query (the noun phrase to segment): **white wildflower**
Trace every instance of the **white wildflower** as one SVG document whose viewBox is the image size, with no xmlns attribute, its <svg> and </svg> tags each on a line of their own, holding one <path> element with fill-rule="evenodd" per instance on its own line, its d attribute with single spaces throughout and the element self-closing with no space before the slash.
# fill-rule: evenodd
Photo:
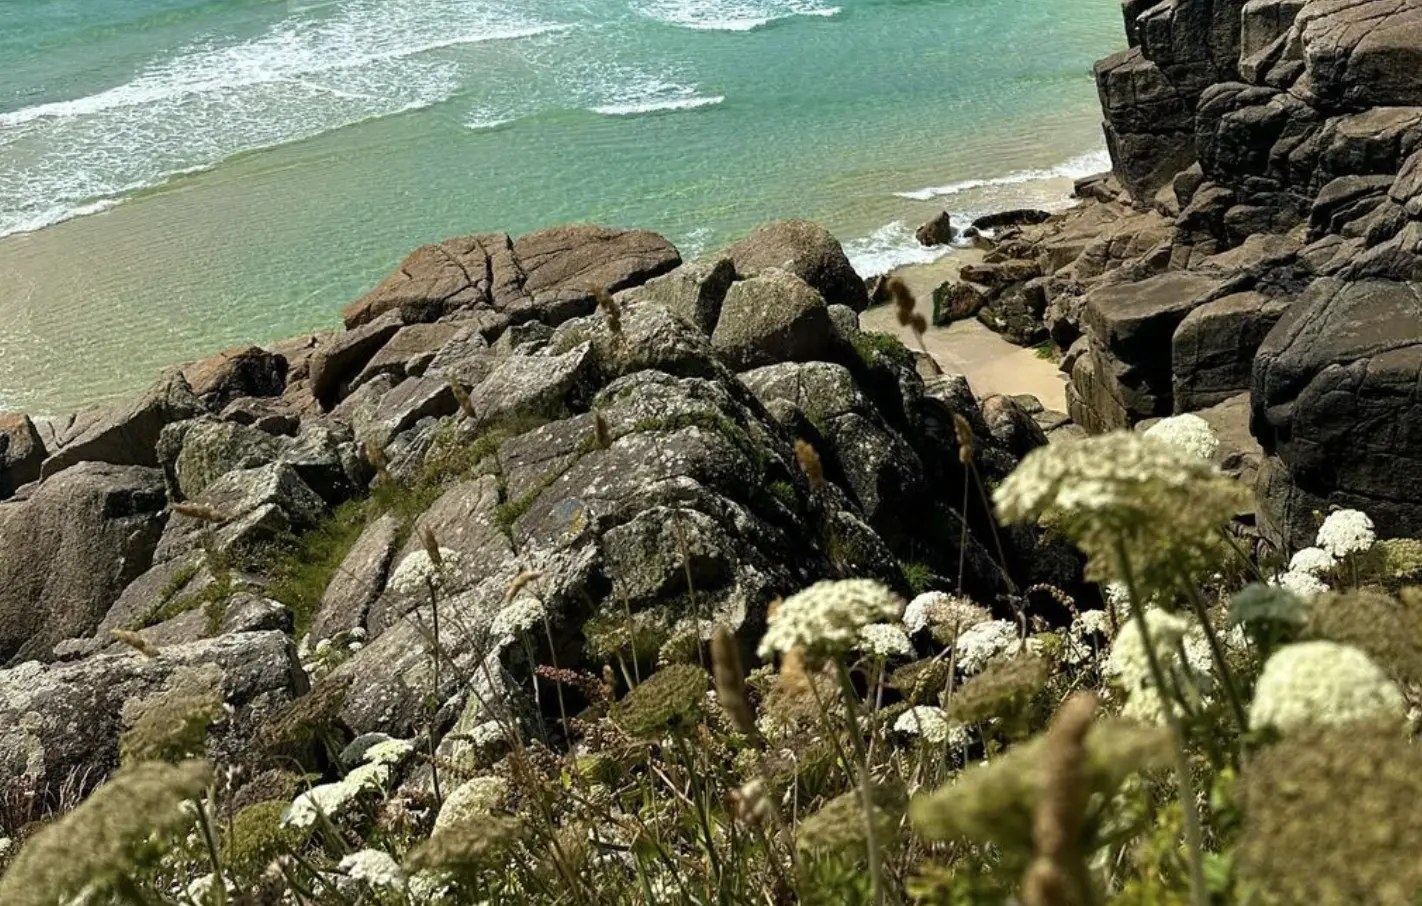
<svg viewBox="0 0 1422 906">
<path fill-rule="evenodd" d="M 365 628 L 359 626 L 351 628 L 348 634 L 353 641 L 364 641 L 367 637 L 367 632 Z"/>
<path fill-rule="evenodd" d="M 1123 624 L 1131 617 L 1132 611 L 1129 591 L 1126 585 L 1120 582 L 1111 582 L 1103 586 L 1106 604 L 1117 620 L 1118 624 Z"/>
<path fill-rule="evenodd" d="M 12 838 L 6 837 L 0 837 L 0 858 L 4 858 L 10 851 L 13 847 L 13 842 Z"/>
<path fill-rule="evenodd" d="M 1309 547 L 1299 550 L 1291 559 L 1289 565 L 1289 571 L 1303 573 L 1316 576 L 1329 572 L 1337 565 L 1337 559 L 1329 552 L 1319 547 Z"/>
<path fill-rule="evenodd" d="M 339 862 L 338 869 L 353 879 L 364 882 L 372 887 L 398 888 L 405 885 L 405 877 L 399 866 L 391 856 L 383 851 L 371 849 L 363 849 L 345 856 Z"/>
<path fill-rule="evenodd" d="M 196 878 L 186 885 L 185 892 L 189 900 L 195 903 L 203 904 L 209 902 L 212 891 L 216 883 L 216 876 L 210 872 Z M 223 880 L 225 888 L 230 893 L 234 887 L 232 881 L 224 875 Z"/>
<path fill-rule="evenodd" d="M 860 631 L 859 650 L 876 658 L 889 658 L 898 656 L 908 657 L 913 655 L 914 651 L 909 639 L 902 627 L 889 623 L 876 623 L 863 627 Z"/>
<path fill-rule="evenodd" d="M 1015 622 L 1004 620 L 990 620 L 970 627 L 960 633 L 955 641 L 956 665 L 966 676 L 981 672 L 992 659 L 1008 651 L 1017 652 L 1020 646 L 1019 627 Z"/>
<path fill-rule="evenodd" d="M 315 786 L 296 797 L 281 816 L 281 825 L 290 827 L 305 828 L 313 826 L 322 815 L 332 819 L 340 815 L 346 806 L 360 794 L 360 788 L 343 781 Z"/>
<path fill-rule="evenodd" d="M 364 646 L 361 642 L 351 641 L 348 646 L 348 650 L 352 653 L 362 650 Z"/>
<path fill-rule="evenodd" d="M 1066 633 L 1066 644 L 1062 651 L 1062 660 L 1071 665 L 1081 665 L 1094 659 L 1101 644 L 1097 640 L 1097 636 L 1110 637 L 1110 624 L 1108 614 L 1101 610 L 1089 610 L 1078 614 Z"/>
<path fill-rule="evenodd" d="M 1156 657 L 1162 670 L 1181 693 L 1198 699 L 1213 686 L 1211 655 L 1201 630 L 1183 617 L 1152 608 L 1145 611 L 1145 618 Z M 1139 622 L 1133 619 L 1124 625 L 1114 642 L 1102 672 L 1114 680 L 1127 696 L 1122 715 L 1146 722 L 1158 723 L 1164 719 L 1163 703 L 1153 677 Z M 1185 663 L 1181 662 L 1180 650 L 1184 647 Z"/>
<path fill-rule="evenodd" d="M 410 899 L 417 906 L 433 906 L 445 903 L 454 880 L 446 872 L 431 870 L 424 870 L 409 877 L 407 892 Z"/>
<path fill-rule="evenodd" d="M 1307 572 L 1291 570 L 1284 573 L 1270 583 L 1294 593 L 1305 599 L 1327 592 L 1330 588 L 1316 576 Z"/>
<path fill-rule="evenodd" d="M 352 785 L 358 791 L 370 790 L 377 791 L 382 790 L 389 782 L 391 771 L 389 763 L 367 763 L 358 766 L 350 771 L 342 782 Z"/>
<path fill-rule="evenodd" d="M 940 592 L 926 592 L 915 597 L 905 608 L 903 623 L 909 635 L 914 635 L 932 626 L 956 627 L 960 630 L 987 620 L 991 618 L 987 611 L 967 598 Z"/>
<path fill-rule="evenodd" d="M 457 574 L 462 557 L 457 551 L 439 547 L 439 553 L 444 565 L 436 565 L 425 550 L 421 549 L 413 552 L 403 558 L 391 575 L 387 587 L 396 594 L 405 595 L 425 593 L 430 582 L 437 588 L 444 587 L 451 578 Z"/>
<path fill-rule="evenodd" d="M 364 751 L 363 760 L 369 764 L 392 765 L 398 765 L 416 749 L 413 741 L 398 739 L 389 739 L 372 745 Z"/>
<path fill-rule="evenodd" d="M 330 639 L 321 639 L 316 644 L 314 651 L 318 657 L 323 657 L 329 654 L 332 648 L 332 643 Z"/>
<path fill-rule="evenodd" d="M 1163 419 L 1144 432 L 1145 437 L 1159 440 L 1177 449 L 1206 460 L 1212 460 L 1218 450 L 1220 443 L 1212 428 L 1205 419 L 1193 414 L 1184 414 Z"/>
<path fill-rule="evenodd" d="M 899 716 L 894 723 L 893 729 L 897 732 L 920 737 L 925 741 L 932 744 L 942 744 L 946 743 L 955 748 L 965 747 L 969 738 L 967 728 L 959 724 L 950 721 L 945 711 L 937 707 L 921 705 L 909 709 Z"/>
<path fill-rule="evenodd" d="M 498 639 L 513 640 L 532 629 L 542 625 L 546 615 L 546 609 L 543 603 L 536 598 L 525 595 L 502 608 L 492 621 L 490 629 L 492 635 Z"/>
<path fill-rule="evenodd" d="M 1335 557 L 1341 559 L 1351 554 L 1366 551 L 1372 547 L 1376 540 L 1375 528 L 1371 518 L 1361 511 L 1350 509 L 1344 509 L 1332 513 L 1325 519 L 1316 536 L 1316 544 Z"/>
<path fill-rule="evenodd" d="M 782 601 L 772 616 L 757 652 L 763 660 L 799 647 L 813 660 L 848 652 L 859 641 L 859 631 L 868 624 L 900 620 L 905 602 L 879 582 L 863 579 L 822 581 Z"/>
<path fill-rule="evenodd" d="M 1354 647 L 1330 641 L 1311 641 L 1284 646 L 1269 658 L 1258 681 L 1249 715 L 1253 727 L 1271 726 L 1285 733 L 1309 724 L 1340 725 L 1369 720 L 1389 720 L 1401 725 L 1406 715 L 1406 703 L 1401 691 L 1365 653 Z"/>
<path fill-rule="evenodd" d="M 473 778 L 457 787 L 447 796 L 436 819 L 434 830 L 438 831 L 444 827 L 488 814 L 501 807 L 508 801 L 509 783 L 503 778 L 496 776 L 481 776 Z"/>
</svg>

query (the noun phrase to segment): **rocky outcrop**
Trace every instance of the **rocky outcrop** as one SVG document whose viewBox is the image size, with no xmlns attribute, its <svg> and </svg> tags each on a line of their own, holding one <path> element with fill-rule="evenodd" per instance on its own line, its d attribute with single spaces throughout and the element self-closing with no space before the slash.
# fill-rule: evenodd
<svg viewBox="0 0 1422 906">
<path fill-rule="evenodd" d="M 775 223 L 757 229 L 745 240 L 726 249 L 723 254 L 732 261 L 740 279 L 751 277 L 771 268 L 788 271 L 819 292 L 827 304 L 841 304 L 862 312 L 868 305 L 868 295 L 863 279 L 854 271 L 837 240 L 824 228 L 809 221 L 793 220 Z"/>
<path fill-rule="evenodd" d="M 176 372 L 166 377 L 141 397 L 130 403 L 123 403 L 92 413 L 76 424 L 69 437 L 42 462 L 41 475 L 46 479 L 78 463 L 91 462 L 152 467 L 158 467 L 157 444 L 165 425 L 201 415 L 205 410 L 184 377 Z"/>
<path fill-rule="evenodd" d="M 216 356 L 184 367 L 182 371 L 192 391 L 211 411 L 219 412 L 236 400 L 247 397 L 272 397 L 281 395 L 285 388 L 289 365 L 284 355 L 252 346 L 224 351 Z"/>
<path fill-rule="evenodd" d="M 737 282 L 727 294 L 711 341 L 717 353 L 733 369 L 744 370 L 783 361 L 805 361 L 828 356 L 836 341 L 824 297 L 793 273 L 771 268 L 761 271 L 757 276 Z"/>
<path fill-rule="evenodd" d="M 99 783 L 118 763 L 119 734 L 162 694 L 179 690 L 193 694 L 210 688 L 233 710 L 227 720 L 208 734 L 210 754 L 228 764 L 248 763 L 251 733 L 262 717 L 310 688 L 296 657 L 294 646 L 285 632 L 238 632 L 203 641 L 164 648 L 160 657 L 153 658 L 128 650 L 97 655 L 72 664 L 44 665 L 31 661 L 0 671 L 0 784 L 14 789 L 22 777 L 42 799 L 66 789 L 80 795 Z"/>
<path fill-rule="evenodd" d="M 44 442 L 32 419 L 21 413 L 0 414 L 0 501 L 12 497 L 17 489 L 40 478 L 41 466 L 46 454 Z"/>
<path fill-rule="evenodd" d="M 417 249 L 383 282 L 343 311 L 347 328 L 356 328 L 394 310 L 402 323 L 427 322 L 466 308 L 503 314 L 515 321 L 537 319 L 552 324 L 592 309 L 592 289 L 615 292 L 635 286 L 675 268 L 681 261 L 674 247 L 664 239 L 650 232 L 575 225 L 540 231 L 512 240 L 508 236 L 493 234 L 459 238 Z"/>
<path fill-rule="evenodd" d="M 944 211 L 919 227 L 915 232 L 915 236 L 920 245 L 931 247 L 952 244 L 957 234 L 949 213 Z"/>
<path fill-rule="evenodd" d="M 47 659 L 53 646 L 61 640 L 91 633 L 127 585 L 147 569 L 164 526 L 164 488 L 162 474 L 156 469 L 83 462 L 45 481 L 28 500 L 0 504 L 0 662 L 33 658 Z"/>
</svg>

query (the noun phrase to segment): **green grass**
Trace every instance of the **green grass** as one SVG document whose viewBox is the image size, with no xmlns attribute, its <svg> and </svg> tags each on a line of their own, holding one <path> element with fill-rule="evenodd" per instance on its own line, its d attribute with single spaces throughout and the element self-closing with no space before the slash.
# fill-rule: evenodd
<svg viewBox="0 0 1422 906">
<path fill-rule="evenodd" d="M 1032 347 L 1034 354 L 1037 358 L 1052 362 L 1059 362 L 1061 357 L 1053 340 L 1048 339 Z"/>
</svg>

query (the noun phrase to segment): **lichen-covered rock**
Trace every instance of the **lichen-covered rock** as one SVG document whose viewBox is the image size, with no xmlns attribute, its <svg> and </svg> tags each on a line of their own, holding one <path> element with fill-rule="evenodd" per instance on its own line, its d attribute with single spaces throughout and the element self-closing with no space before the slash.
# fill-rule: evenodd
<svg viewBox="0 0 1422 906">
<path fill-rule="evenodd" d="M 715 329 L 723 301 L 736 276 L 735 264 L 728 257 L 716 257 L 707 260 L 687 263 L 628 292 L 627 298 L 663 305 L 710 336 Z"/>
<path fill-rule="evenodd" d="M 309 360 L 311 394 L 325 407 L 329 408 L 356 388 L 355 381 L 367 364 L 402 328 L 402 323 L 396 315 L 392 314 L 359 325 L 344 333 L 335 335 L 318 347 Z"/>
<path fill-rule="evenodd" d="M 933 321 L 934 326 L 944 326 L 954 321 L 970 318 L 976 316 L 987 300 L 983 293 L 964 281 L 948 281 L 936 288 L 932 293 Z"/>
<path fill-rule="evenodd" d="M 392 566 L 401 530 L 400 521 L 387 513 L 373 521 L 365 528 L 342 560 L 323 594 L 320 606 L 311 623 L 310 634 L 313 639 L 328 639 L 357 627 L 364 628 L 371 608 L 384 588 Z"/>
<path fill-rule="evenodd" d="M 717 353 L 732 369 L 744 370 L 786 361 L 807 361 L 829 357 L 834 348 L 836 337 L 823 297 L 805 282 L 789 272 L 768 268 L 751 278 L 736 283 L 727 294 L 711 341 Z"/>
<path fill-rule="evenodd" d="M 255 428 L 209 418 L 171 424 L 163 429 L 159 445 L 162 466 L 168 474 L 176 491 L 175 499 L 193 499 L 218 478 L 234 470 L 253 468 L 275 461 L 284 447 L 276 438 Z"/>
<path fill-rule="evenodd" d="M 275 463 L 255 468 L 229 472 L 211 483 L 192 502 L 212 510 L 220 521 L 213 522 L 197 516 L 174 513 L 165 528 L 154 555 L 157 560 L 169 560 L 196 550 L 212 549 L 223 554 L 250 552 L 259 545 L 275 540 L 286 533 L 314 527 L 327 512 L 326 503 L 308 487 L 292 467 L 284 463 Z"/>
<path fill-rule="evenodd" d="M 28 658 L 47 659 L 58 641 L 91 633 L 126 586 L 149 567 L 163 525 L 165 500 L 162 475 L 155 469 L 84 462 L 44 482 L 30 499 L 0 504 L 0 662 Z"/>
<path fill-rule="evenodd" d="M 86 792 L 117 766 L 120 733 L 126 728 L 125 706 L 140 705 L 144 699 L 199 677 L 216 679 L 219 694 L 233 710 L 221 727 L 210 731 L 208 743 L 212 756 L 239 765 L 249 753 L 247 740 L 255 724 L 265 714 L 308 690 L 307 680 L 296 659 L 294 646 L 285 632 L 269 631 L 236 633 L 163 649 L 161 657 L 151 658 L 129 649 L 99 654 L 77 662 L 47 665 L 31 661 L 0 671 L 0 725 L 7 729 L 0 737 L 0 785 L 10 785 L 27 776 L 42 796 L 58 796 L 67 785 L 78 783 L 78 793 Z"/>
<path fill-rule="evenodd" d="M 734 262 L 737 275 L 742 278 L 752 277 L 772 268 L 792 273 L 818 292 L 827 304 L 844 304 L 860 312 L 868 308 L 868 293 L 861 277 L 854 271 L 838 241 L 824 228 L 810 221 L 790 220 L 759 227 L 746 239 L 729 247 L 723 254 Z"/>
</svg>

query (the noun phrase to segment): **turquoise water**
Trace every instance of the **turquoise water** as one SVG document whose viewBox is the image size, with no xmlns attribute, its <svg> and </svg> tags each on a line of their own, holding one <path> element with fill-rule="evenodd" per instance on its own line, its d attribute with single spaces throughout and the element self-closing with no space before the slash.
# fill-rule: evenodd
<svg viewBox="0 0 1422 906">
<path fill-rule="evenodd" d="M 310 0 L 0 0 L 0 296 L 0 406 L 51 412 L 143 386 L 164 366 L 238 343 L 264 341 L 338 323 L 338 307 L 363 292 L 417 244 L 475 230 L 521 232 L 569 220 L 655 228 L 691 255 L 720 246 L 764 221 L 793 216 L 814 217 L 839 235 L 865 274 L 928 255 L 911 242 L 912 227 L 945 207 L 960 216 L 1019 203 L 1059 203 L 1063 179 L 1104 168 L 1090 63 L 1121 44 L 1118 0 Z"/>
</svg>

